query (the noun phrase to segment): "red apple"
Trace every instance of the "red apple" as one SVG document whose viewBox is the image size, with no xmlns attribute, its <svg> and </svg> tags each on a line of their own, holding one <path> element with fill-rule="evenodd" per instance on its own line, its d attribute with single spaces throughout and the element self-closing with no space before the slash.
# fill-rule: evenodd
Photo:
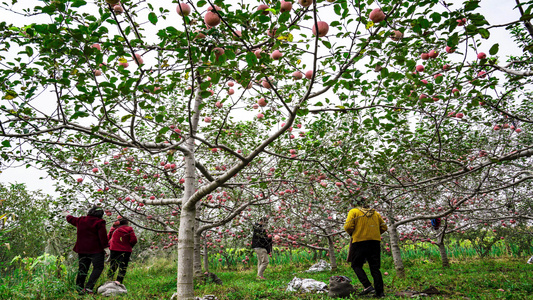
<svg viewBox="0 0 533 300">
<path fill-rule="evenodd" d="M 275 60 L 279 60 L 283 55 L 279 50 L 276 50 L 272 52 L 271 57 L 271 58 Z"/>
<path fill-rule="evenodd" d="M 210 25 L 208 26 L 214 27 L 220 24 L 221 20 L 217 13 L 214 13 L 210 11 L 208 11 L 204 17 L 204 20 L 205 24 Z"/>
<path fill-rule="evenodd" d="M 270 83 L 268 81 L 264 80 L 262 82 L 262 86 L 267 89 L 270 89 L 272 87 Z"/>
<path fill-rule="evenodd" d="M 257 102 L 258 105 L 262 107 L 265 107 L 267 104 L 266 100 L 264 99 L 266 98 L 260 98 Z"/>
<path fill-rule="evenodd" d="M 91 45 L 92 48 L 96 48 L 97 50 L 101 50 L 101 45 L 97 43 L 95 43 Z"/>
<path fill-rule="evenodd" d="M 486 54 L 484 52 L 480 52 L 479 54 L 478 52 L 477 58 L 481 60 L 484 59 L 486 59 Z"/>
<path fill-rule="evenodd" d="M 97 76 L 101 76 L 102 74 L 103 73 L 99 70 L 94 70 L 94 75 Z"/>
<path fill-rule="evenodd" d="M 265 15 L 269 15 L 270 12 L 265 10 L 270 8 L 269 7 L 269 6 L 265 4 L 261 4 L 257 7 L 257 11 L 263 11 L 262 14 Z"/>
<path fill-rule="evenodd" d="M 314 75 L 314 71 L 313 70 L 309 70 L 305 73 L 305 77 L 308 79 L 312 79 L 313 75 Z"/>
<path fill-rule="evenodd" d="M 218 60 L 219 57 L 225 53 L 224 49 L 222 48 L 216 47 L 218 48 L 214 48 L 213 51 L 215 54 L 216 59 Z"/>
<path fill-rule="evenodd" d="M 124 11 L 123 7 L 119 4 L 118 4 L 114 6 L 113 5 L 113 9 L 116 14 L 122 14 Z"/>
<path fill-rule="evenodd" d="M 204 120 L 204 122 L 209 123 L 212 121 L 211 117 L 205 117 Z"/>
<path fill-rule="evenodd" d="M 421 72 L 425 71 L 424 70 L 424 66 L 422 65 L 417 65 L 416 67 L 416 71 Z"/>
<path fill-rule="evenodd" d="M 464 116 L 464 114 L 462 113 L 458 113 L 454 116 L 457 118 L 463 118 Z"/>
<path fill-rule="evenodd" d="M 329 29 L 329 24 L 323 21 L 318 21 L 316 25 L 318 25 L 318 35 L 319 37 L 323 37 L 328 34 Z M 312 29 L 313 35 L 317 35 L 317 32 L 314 24 Z"/>
<path fill-rule="evenodd" d="M 80 183 L 83 181 L 83 178 L 77 178 L 77 182 Z"/>
<path fill-rule="evenodd" d="M 389 37 L 394 41 L 400 41 L 403 37 L 403 33 L 401 31 L 395 30 L 394 30 L 392 35 Z"/>
<path fill-rule="evenodd" d="M 298 0 L 298 1 L 301 6 L 308 7 L 313 3 L 313 0 Z"/>
<path fill-rule="evenodd" d="M 98 168 L 93 168 L 92 171 L 93 173 L 97 173 L 99 171 Z"/>
<path fill-rule="evenodd" d="M 293 78 L 297 80 L 301 79 L 303 78 L 303 74 L 299 71 L 295 71 L 292 75 Z"/>
<path fill-rule="evenodd" d="M 188 16 L 191 12 L 191 7 L 186 3 L 179 3 L 176 10 L 178 15 L 183 16 Z"/>
<path fill-rule="evenodd" d="M 282 0 L 280 6 L 280 12 L 286 12 L 291 11 L 292 7 L 292 3 L 291 2 L 287 2 Z"/>
<path fill-rule="evenodd" d="M 457 50 L 456 49 L 448 46 L 447 45 L 445 49 L 447 53 L 453 53 Z"/>
<path fill-rule="evenodd" d="M 428 60 L 429 58 L 429 54 L 427 53 L 422 53 L 421 55 L 421 59 L 424 60 Z"/>
<path fill-rule="evenodd" d="M 369 17 L 374 23 L 378 23 L 385 20 L 386 16 L 380 8 L 374 8 L 369 15 Z"/>
<path fill-rule="evenodd" d="M 257 114 L 257 118 L 260 119 L 264 118 L 264 115 L 262 113 L 258 113 L 260 114 Z"/>
<path fill-rule="evenodd" d="M 434 51 L 436 50 L 431 50 L 428 54 L 430 58 L 434 58 L 433 59 L 438 57 L 438 52 Z"/>
</svg>

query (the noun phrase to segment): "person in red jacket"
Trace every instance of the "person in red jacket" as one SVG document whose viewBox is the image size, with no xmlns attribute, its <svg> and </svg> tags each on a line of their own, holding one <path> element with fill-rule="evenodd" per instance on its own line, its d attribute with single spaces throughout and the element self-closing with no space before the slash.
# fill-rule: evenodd
<svg viewBox="0 0 533 300">
<path fill-rule="evenodd" d="M 111 253 L 110 258 L 111 266 L 109 270 L 108 277 L 112 281 L 118 267 L 119 270 L 118 275 L 116 280 L 121 283 L 123 282 L 125 276 L 132 251 L 133 246 L 137 243 L 137 238 L 132 227 L 129 226 L 128 220 L 124 218 L 119 221 L 119 226 L 111 228 L 108 235 Z"/>
<path fill-rule="evenodd" d="M 88 211 L 87 216 L 75 217 L 66 212 L 63 213 L 69 223 L 73 225 L 77 228 L 77 238 L 76 243 L 73 249 L 79 255 L 79 267 L 76 282 L 79 294 L 93 294 L 93 289 L 104 268 L 105 255 L 109 255 L 109 246 L 106 234 L 106 222 L 102 219 L 104 212 L 101 207 L 95 206 Z M 85 283 L 91 263 L 94 267 L 87 284 Z"/>
</svg>

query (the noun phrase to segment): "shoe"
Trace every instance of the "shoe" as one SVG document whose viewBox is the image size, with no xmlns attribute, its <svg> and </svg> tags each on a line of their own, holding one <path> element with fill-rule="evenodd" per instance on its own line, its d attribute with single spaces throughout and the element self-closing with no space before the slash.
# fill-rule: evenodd
<svg viewBox="0 0 533 300">
<path fill-rule="evenodd" d="M 369 294 L 375 292 L 375 289 L 371 286 L 370 286 L 366 288 L 360 293 L 358 294 L 361 296 Z"/>
<path fill-rule="evenodd" d="M 94 294 L 94 292 L 90 289 L 86 289 L 84 290 L 86 294 Z"/>
<path fill-rule="evenodd" d="M 266 280 L 266 278 L 262 276 L 258 276 L 257 279 L 260 280 Z"/>
<path fill-rule="evenodd" d="M 381 293 L 382 294 L 376 294 L 375 293 L 374 298 L 385 298 L 386 297 L 385 294 Z"/>
</svg>

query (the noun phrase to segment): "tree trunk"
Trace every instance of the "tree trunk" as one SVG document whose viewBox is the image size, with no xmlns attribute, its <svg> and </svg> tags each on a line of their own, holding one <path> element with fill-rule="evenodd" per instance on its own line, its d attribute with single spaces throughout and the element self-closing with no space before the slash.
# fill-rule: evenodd
<svg viewBox="0 0 533 300">
<path fill-rule="evenodd" d="M 196 213 L 196 209 L 193 205 L 191 210 L 182 210 L 180 220 L 179 232 L 178 253 L 177 280 L 177 300 L 190 300 L 194 299 L 193 267 L 194 245 L 194 224 Z"/>
<path fill-rule="evenodd" d="M 449 261 L 449 260 L 445 246 L 444 242 L 442 240 L 442 242 L 437 244 L 439 248 L 442 264 L 442 266 L 446 268 L 450 266 Z"/>
<path fill-rule="evenodd" d="M 199 234 L 195 234 L 194 241 L 193 270 L 194 278 L 198 278 L 203 275 L 202 274 L 202 267 L 201 250 L 202 246 L 201 241 L 201 235 Z M 195 228 L 198 228 L 200 222 L 196 221 L 195 224 Z"/>
<path fill-rule="evenodd" d="M 336 271 L 337 270 L 337 266 L 335 250 L 333 238 L 330 236 L 328 236 L 328 238 L 329 250 L 328 248 L 330 261 L 332 271 Z"/>
<path fill-rule="evenodd" d="M 397 227 L 393 224 L 392 223 L 390 227 L 389 225 L 388 231 L 390 236 L 390 246 L 396 271 L 398 277 L 403 278 L 405 277 L 405 272 L 403 262 L 401 255 L 401 251 L 399 245 L 399 240 L 398 236 Z"/>
<path fill-rule="evenodd" d="M 205 272 L 209 272 L 209 263 L 208 258 L 209 260 L 208 251 L 208 245 L 206 240 L 204 240 L 203 249 L 204 252 L 203 259 L 204 268 Z"/>
<path fill-rule="evenodd" d="M 185 141 L 186 147 L 189 152 L 184 154 L 184 168 L 185 172 L 184 177 L 185 181 L 182 202 L 182 209 L 180 217 L 177 270 L 177 300 L 194 300 L 194 261 L 196 230 L 196 213 L 198 205 L 190 205 L 189 201 L 196 190 L 197 183 L 194 150 L 195 152 L 195 140 L 192 138 L 196 133 L 199 121 L 199 109 L 202 99 L 198 91 L 196 97 L 193 110 L 190 112 L 191 120 L 190 136 Z"/>
</svg>

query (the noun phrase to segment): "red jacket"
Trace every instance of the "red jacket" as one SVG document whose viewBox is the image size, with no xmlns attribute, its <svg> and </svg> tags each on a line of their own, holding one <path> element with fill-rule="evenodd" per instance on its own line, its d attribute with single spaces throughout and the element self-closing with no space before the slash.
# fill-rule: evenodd
<svg viewBox="0 0 533 300">
<path fill-rule="evenodd" d="M 86 254 L 92 254 L 104 252 L 104 248 L 109 247 L 108 240 L 106 234 L 106 223 L 103 219 L 91 216 L 74 217 L 69 214 L 66 218 L 69 223 L 77 227 L 77 238 L 75 246 L 73 250 L 77 253 Z"/>
<path fill-rule="evenodd" d="M 132 227 L 124 225 L 117 228 L 113 227 L 110 230 L 108 237 L 110 245 L 110 250 L 116 251 L 127 252 L 132 252 L 132 248 L 137 242 L 137 238 L 134 232 Z"/>
</svg>

